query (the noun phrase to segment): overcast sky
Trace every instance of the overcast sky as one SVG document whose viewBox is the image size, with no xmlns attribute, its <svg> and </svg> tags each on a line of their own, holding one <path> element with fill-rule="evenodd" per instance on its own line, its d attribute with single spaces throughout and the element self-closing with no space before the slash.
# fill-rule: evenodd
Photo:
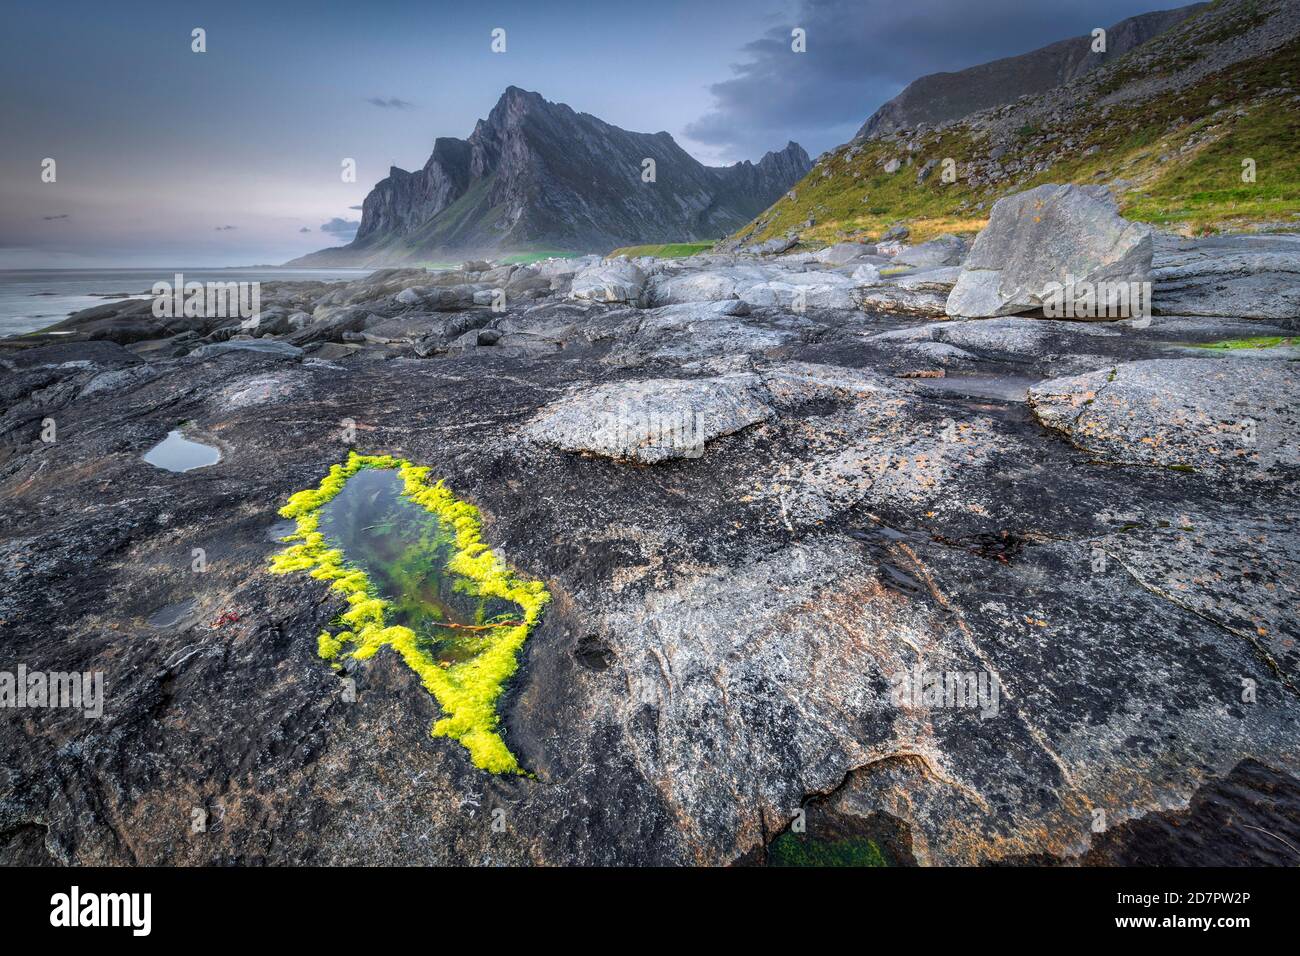
<svg viewBox="0 0 1300 956">
<path fill-rule="evenodd" d="M 847 140 L 874 110 L 917 76 L 1026 51 L 1146 11 L 1179 5 L 1153 0 L 643 0 L 491 2 L 172 2 L 8 0 L 0 51 L 0 268 L 229 265 L 277 262 L 348 240 L 368 189 L 394 164 L 410 170 L 424 165 L 436 136 L 466 137 L 508 84 L 521 86 L 630 130 L 667 132 L 707 164 L 753 159 L 793 138 L 813 155 Z M 191 52 L 191 30 L 205 28 L 207 53 Z M 356 159 L 357 183 L 341 182 L 342 159 Z M 791 52 L 791 29 L 806 30 L 807 52 Z M 491 30 L 506 29 L 506 53 L 491 52 Z M 44 158 L 56 159 L 57 182 L 41 182 Z"/>
</svg>

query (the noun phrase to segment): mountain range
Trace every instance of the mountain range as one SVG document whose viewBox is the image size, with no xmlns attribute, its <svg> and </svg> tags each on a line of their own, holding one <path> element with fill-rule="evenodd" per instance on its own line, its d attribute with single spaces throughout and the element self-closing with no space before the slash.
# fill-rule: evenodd
<svg viewBox="0 0 1300 956">
<path fill-rule="evenodd" d="M 504 251 L 555 250 L 604 253 L 626 244 L 717 239 L 738 228 L 778 198 L 812 168 L 807 152 L 793 142 L 753 163 L 746 161 L 725 167 L 706 167 L 683 150 L 668 133 L 632 133 L 512 85 L 467 139 L 438 138 L 425 167 L 412 172 L 393 167 L 364 200 L 359 231 L 349 245 L 315 252 L 287 264 L 295 266 L 368 266 L 425 262 L 446 253 L 489 254 Z"/>
</svg>

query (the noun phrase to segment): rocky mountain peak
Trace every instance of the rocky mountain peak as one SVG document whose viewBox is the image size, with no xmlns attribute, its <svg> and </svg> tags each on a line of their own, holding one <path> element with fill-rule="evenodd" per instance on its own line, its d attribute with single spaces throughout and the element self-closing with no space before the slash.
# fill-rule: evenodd
<svg viewBox="0 0 1300 956">
<path fill-rule="evenodd" d="M 516 86 L 509 86 L 467 139 L 439 137 L 425 166 L 414 174 L 394 167 L 364 200 L 362 222 L 353 244 L 297 259 L 294 264 L 392 264 L 426 259 L 445 250 L 487 254 L 504 249 L 539 248 L 605 252 L 622 245 L 718 238 L 738 227 L 774 201 L 812 167 L 806 152 L 793 142 L 755 162 L 746 161 L 729 167 L 705 167 L 682 149 L 668 132 L 633 133 Z M 641 179 L 646 158 L 655 161 L 655 180 Z"/>
</svg>

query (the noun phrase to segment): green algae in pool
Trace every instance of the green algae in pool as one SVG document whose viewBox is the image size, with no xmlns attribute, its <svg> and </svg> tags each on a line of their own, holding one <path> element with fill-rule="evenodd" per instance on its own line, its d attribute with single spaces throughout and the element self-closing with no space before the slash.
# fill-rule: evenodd
<svg viewBox="0 0 1300 956">
<path fill-rule="evenodd" d="M 281 538 L 288 546 L 272 557 L 270 570 L 278 575 L 306 572 L 346 598 L 349 608 L 318 639 L 318 654 L 338 667 L 341 659 L 366 660 L 386 647 L 397 653 L 435 699 L 444 715 L 433 724 L 431 736 L 454 738 L 467 749 L 475 766 L 492 773 L 523 772 L 502 738 L 496 704 L 518 666 L 518 654 L 550 598 L 542 582 L 518 575 L 483 541 L 480 515 L 476 507 L 455 497 L 442 481 L 429 483 L 430 469 L 393 456 L 349 454 L 346 462 L 333 465 L 317 487 L 296 492 L 279 511 L 280 517 L 296 519 L 294 532 Z"/>
<path fill-rule="evenodd" d="M 406 626 L 415 633 L 417 646 L 439 663 L 449 664 L 471 660 L 485 649 L 489 627 L 519 622 L 523 612 L 517 604 L 481 594 L 473 581 L 448 571 L 447 564 L 455 549 L 455 529 L 402 494 L 405 485 L 393 469 L 364 469 L 349 479 L 341 492 L 321 508 L 318 528 L 331 546 L 341 549 L 346 563 L 364 570 L 379 596 L 389 602 L 386 624 Z"/>
<path fill-rule="evenodd" d="M 853 837 L 829 840 L 816 839 L 807 835 L 784 832 L 772 843 L 768 852 L 768 865 L 779 867 L 884 867 L 890 864 L 875 841 L 861 837 Z"/>
</svg>

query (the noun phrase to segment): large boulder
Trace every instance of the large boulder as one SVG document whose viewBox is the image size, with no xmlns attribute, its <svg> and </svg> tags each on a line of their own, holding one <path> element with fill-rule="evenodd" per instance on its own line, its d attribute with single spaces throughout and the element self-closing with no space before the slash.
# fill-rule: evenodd
<svg viewBox="0 0 1300 956">
<path fill-rule="evenodd" d="M 856 266 L 850 278 L 858 285 L 873 285 L 881 281 L 879 266 L 873 262 L 868 262 Z"/>
<path fill-rule="evenodd" d="M 649 288 L 649 297 L 653 304 L 658 305 L 726 300 L 736 297 L 738 276 L 734 271 L 691 271 L 683 274 L 663 274 L 652 279 Z M 758 280 L 751 278 L 750 282 Z"/>
<path fill-rule="evenodd" d="M 962 272 L 946 304 L 947 315 L 957 318 L 982 318 L 1033 312 L 1042 309 L 1055 289 L 1086 283 L 1143 283 L 1151 280 L 1153 245 L 1150 227 L 1121 218 L 1109 192 L 1103 187 L 1046 185 L 996 201 L 987 227 L 978 234 Z"/>
<path fill-rule="evenodd" d="M 894 262 L 899 265 L 906 265 L 921 269 L 960 266 L 967 253 L 966 243 L 958 237 L 950 234 L 944 234 L 922 244 L 904 249 L 894 256 Z"/>
<path fill-rule="evenodd" d="M 876 254 L 876 246 L 849 242 L 843 242 L 826 247 L 811 254 L 816 261 L 833 265 L 843 265 L 858 257 Z"/>
<path fill-rule="evenodd" d="M 798 243 L 798 237 L 793 235 L 788 235 L 770 239 L 755 245 L 751 248 L 752 252 L 758 255 L 777 255 L 787 251 Z"/>
<path fill-rule="evenodd" d="M 573 299 L 603 302 L 623 302 L 635 304 L 641 301 L 646 282 L 646 275 L 637 265 L 626 260 L 618 259 L 608 262 L 601 262 L 583 269 L 574 276 L 568 295 Z"/>
<path fill-rule="evenodd" d="M 651 465 L 668 459 L 701 457 L 706 442 L 774 417 L 759 376 L 746 372 L 709 378 L 681 380 L 662 379 L 611 384 L 591 388 L 546 406 L 525 428 L 524 435 L 538 444 Z"/>
</svg>

